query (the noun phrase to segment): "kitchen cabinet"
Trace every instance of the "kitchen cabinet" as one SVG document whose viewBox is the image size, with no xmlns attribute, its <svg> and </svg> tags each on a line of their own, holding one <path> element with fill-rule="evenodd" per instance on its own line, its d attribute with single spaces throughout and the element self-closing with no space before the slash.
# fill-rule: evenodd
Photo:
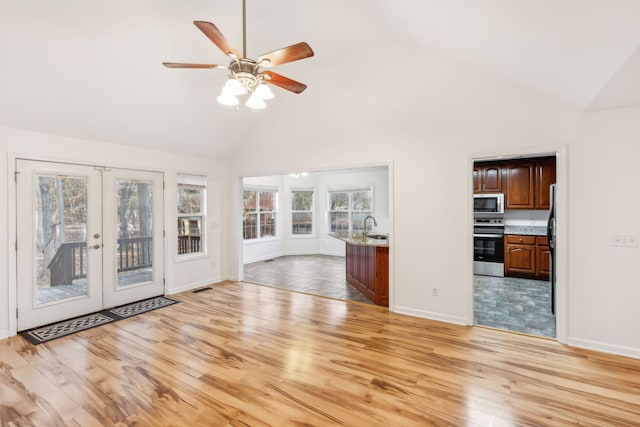
<svg viewBox="0 0 640 427">
<path fill-rule="evenodd" d="M 550 185 L 556 183 L 556 169 L 555 158 L 547 158 L 536 162 L 535 185 L 535 209 L 547 210 L 550 209 Z"/>
<path fill-rule="evenodd" d="M 527 209 L 548 210 L 550 207 L 550 196 L 549 191 L 550 185 L 556 182 L 556 173 L 555 158 L 550 157 L 528 160 L 525 161 L 512 162 L 504 166 L 505 174 L 505 209 Z"/>
<path fill-rule="evenodd" d="M 549 278 L 550 274 L 551 266 L 551 255 L 548 243 L 547 237 L 537 237 L 536 242 L 536 276 L 540 278 Z"/>
<path fill-rule="evenodd" d="M 481 193 L 499 193 L 503 192 L 502 178 L 502 166 L 499 164 L 480 164 L 476 163 L 474 166 L 473 175 L 473 181 L 474 193 L 478 194 Z"/>
<path fill-rule="evenodd" d="M 505 275 L 509 274 L 522 275 L 535 275 L 536 237 L 534 236 L 507 235 L 505 238 Z"/>
<path fill-rule="evenodd" d="M 364 244 L 354 244 L 346 241 L 346 281 L 355 287 L 369 299 L 377 305 L 388 306 L 389 302 L 389 294 L 388 290 L 389 286 L 389 250 L 388 246 L 379 246 Z"/>
<path fill-rule="evenodd" d="M 506 182 L 505 203 L 505 209 L 534 209 L 535 205 L 534 200 L 535 162 L 519 162 L 510 164 L 505 167 Z"/>
<path fill-rule="evenodd" d="M 556 164 L 555 157 L 541 157 L 524 160 L 510 160 L 488 163 L 475 163 L 473 171 L 473 188 L 474 194 L 489 193 L 505 193 L 505 209 L 549 210 L 550 206 L 549 186 L 556 182 Z"/>
<path fill-rule="evenodd" d="M 550 266 L 550 253 L 547 238 L 540 236 L 518 235 L 505 235 L 505 276 L 524 277 L 534 278 L 543 280 L 549 278 Z"/>
</svg>

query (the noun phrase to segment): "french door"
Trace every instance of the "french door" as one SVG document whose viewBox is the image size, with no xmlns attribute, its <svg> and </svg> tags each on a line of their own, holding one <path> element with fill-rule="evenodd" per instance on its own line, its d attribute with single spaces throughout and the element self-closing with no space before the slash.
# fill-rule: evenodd
<svg viewBox="0 0 640 427">
<path fill-rule="evenodd" d="M 17 265 L 18 327 L 19 331 L 159 295 L 164 294 L 163 227 L 162 209 L 163 201 L 163 177 L 161 173 L 27 160 L 18 159 L 16 163 L 17 179 Z"/>
</svg>

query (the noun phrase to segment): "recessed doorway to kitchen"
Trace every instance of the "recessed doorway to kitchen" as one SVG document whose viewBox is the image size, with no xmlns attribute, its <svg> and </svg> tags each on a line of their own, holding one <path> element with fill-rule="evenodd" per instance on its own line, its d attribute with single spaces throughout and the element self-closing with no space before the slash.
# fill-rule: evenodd
<svg viewBox="0 0 640 427">
<path fill-rule="evenodd" d="M 339 299 L 371 303 L 370 298 L 347 281 L 346 249 L 345 241 L 331 236 L 361 236 L 365 226 L 368 233 L 386 237 L 390 233 L 389 202 L 389 166 L 380 166 L 316 172 L 301 172 L 268 176 L 243 178 L 243 276 L 245 281 Z M 380 240 L 382 246 L 389 243 L 385 240 Z"/>
<path fill-rule="evenodd" d="M 501 159 L 486 159 L 473 161 L 473 247 L 473 308 L 474 324 L 556 339 L 555 292 L 555 222 L 557 206 L 556 195 L 556 154 Z"/>
</svg>

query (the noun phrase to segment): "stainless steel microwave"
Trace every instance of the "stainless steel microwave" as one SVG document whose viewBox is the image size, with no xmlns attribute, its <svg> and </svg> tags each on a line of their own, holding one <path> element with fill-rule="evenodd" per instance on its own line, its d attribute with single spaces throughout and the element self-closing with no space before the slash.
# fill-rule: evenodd
<svg viewBox="0 0 640 427">
<path fill-rule="evenodd" d="M 495 193 L 491 194 L 474 194 L 474 214 L 476 217 L 502 215 L 504 214 L 504 194 L 500 193 Z"/>
</svg>

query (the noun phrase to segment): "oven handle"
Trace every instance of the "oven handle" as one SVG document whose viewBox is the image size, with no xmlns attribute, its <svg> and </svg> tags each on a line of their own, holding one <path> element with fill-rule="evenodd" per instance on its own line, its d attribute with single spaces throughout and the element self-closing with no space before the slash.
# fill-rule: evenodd
<svg viewBox="0 0 640 427">
<path fill-rule="evenodd" d="M 473 237 L 490 238 L 501 238 L 505 236 L 502 234 L 473 234 Z"/>
</svg>

